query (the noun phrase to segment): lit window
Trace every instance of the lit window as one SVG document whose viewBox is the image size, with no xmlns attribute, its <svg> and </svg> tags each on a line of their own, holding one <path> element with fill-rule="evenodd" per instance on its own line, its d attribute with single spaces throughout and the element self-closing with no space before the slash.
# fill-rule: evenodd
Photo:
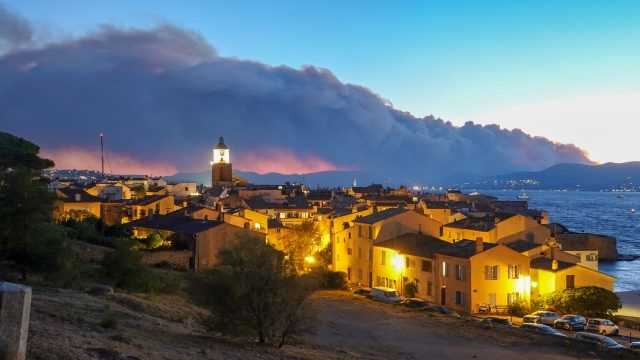
<svg viewBox="0 0 640 360">
<path fill-rule="evenodd" d="M 285 219 L 287 216 L 288 215 L 284 212 L 281 212 L 279 215 L 279 216 L 281 219 Z"/>
<path fill-rule="evenodd" d="M 508 268 L 508 278 L 511 279 L 518 279 L 519 277 L 519 265 L 509 265 Z"/>
<path fill-rule="evenodd" d="M 442 263 L 442 275 L 443 277 L 447 277 L 448 275 L 448 265 L 444 260 Z"/>
<path fill-rule="evenodd" d="M 498 266 L 496 265 L 492 266 L 485 266 L 485 280 L 498 280 Z"/>
<path fill-rule="evenodd" d="M 457 264 L 455 268 L 456 272 L 456 280 L 463 281 L 465 280 L 465 269 L 463 265 Z"/>
<path fill-rule="evenodd" d="M 259 223 L 255 223 L 254 226 L 256 230 L 260 230 L 261 229 L 261 225 Z"/>
</svg>

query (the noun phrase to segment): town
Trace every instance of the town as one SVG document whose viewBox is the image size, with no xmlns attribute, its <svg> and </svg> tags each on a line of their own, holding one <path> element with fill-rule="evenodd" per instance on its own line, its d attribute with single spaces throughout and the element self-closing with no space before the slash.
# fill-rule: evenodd
<svg viewBox="0 0 640 360">
<path fill-rule="evenodd" d="M 484 359 L 559 360 L 640 358 L 640 162 L 632 148 L 639 128 L 637 45 L 639 2 L 475 1 L 452 2 L 290 1 L 70 1 L 0 0 L 0 360 L 291 360 Z"/>
<path fill-rule="evenodd" d="M 595 298 L 613 297 L 615 278 L 599 270 L 599 260 L 616 260 L 617 254 L 615 238 L 594 234 L 572 232 L 561 224 L 551 223 L 546 210 L 529 208 L 527 199 L 502 200 L 478 193 L 467 194 L 455 189 L 434 193 L 406 187 L 391 188 L 378 184 L 358 186 L 356 178 L 350 187 L 312 189 L 301 183 L 258 185 L 233 175 L 231 147 L 220 137 L 211 154 L 211 186 L 193 182 L 171 183 L 161 177 L 109 175 L 98 171 L 91 178 L 73 175 L 75 171 L 49 172 L 48 189 L 55 194 L 51 217 L 60 224 L 95 224 L 120 231 L 135 242 L 126 246 L 140 255 L 143 266 L 185 273 L 204 273 L 221 265 L 225 250 L 244 243 L 247 238 L 255 239 L 283 254 L 295 273 L 299 275 L 321 272 L 336 275 L 330 288 L 349 289 L 356 297 L 459 317 L 473 317 L 492 327 L 516 325 L 533 333 L 581 339 L 582 343 L 612 341 L 614 345 L 600 345 L 599 350 L 613 351 L 624 348 L 610 338 L 585 331 L 611 336 L 626 335 L 610 320 L 612 312 L 619 308 L 619 300 L 615 299 L 603 305 L 582 304 L 582 308 L 554 303 L 562 293 L 578 298 L 588 291 Z M 110 237 L 85 240 L 96 245 L 118 248 Z M 97 292 L 114 293 L 98 286 Z M 115 285 L 127 288 L 121 281 Z"/>
<path fill-rule="evenodd" d="M 526 200 L 503 201 L 480 194 L 464 194 L 454 189 L 440 194 L 426 194 L 403 187 L 393 189 L 377 184 L 336 189 L 310 189 L 303 184 L 255 185 L 233 177 L 230 149 L 221 138 L 213 150 L 211 165 L 212 187 L 205 187 L 196 183 L 168 183 L 161 178 L 140 177 L 118 178 L 80 185 L 73 180 L 55 179 L 51 184 L 58 197 L 54 218 L 61 220 L 93 218 L 101 219 L 106 225 L 125 224 L 136 238 L 146 238 L 153 234 L 160 234 L 163 240 L 157 251 L 149 253 L 149 263 L 168 262 L 173 266 L 191 271 L 201 271 L 216 265 L 218 250 L 237 234 L 247 232 L 260 237 L 268 244 L 286 253 L 285 243 L 295 229 L 306 223 L 312 224 L 318 236 L 298 256 L 306 269 L 321 264 L 332 270 L 345 273 L 347 282 L 354 286 L 391 288 L 403 296 L 408 284 L 412 284 L 415 296 L 466 313 L 477 313 L 482 309 L 493 311 L 519 303 L 529 304 L 542 296 L 560 290 L 593 285 L 613 291 L 615 278 L 598 271 L 599 248 L 606 251 L 607 259 L 615 258 L 615 241 L 597 235 L 572 233 L 560 224 L 549 223 L 549 215 L 543 210 L 529 208 Z M 319 262 L 321 256 L 327 256 L 327 261 Z"/>
</svg>

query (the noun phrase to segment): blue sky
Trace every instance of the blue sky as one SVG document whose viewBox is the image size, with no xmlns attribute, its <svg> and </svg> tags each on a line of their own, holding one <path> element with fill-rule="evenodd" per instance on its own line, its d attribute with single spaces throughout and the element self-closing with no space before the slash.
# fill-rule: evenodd
<svg viewBox="0 0 640 360">
<path fill-rule="evenodd" d="M 640 21 L 640 1 L 453 1 L 441 2 L 419 1 L 171 1 L 46 1 L 8 0 L 7 5 L 30 20 L 43 36 L 80 35 L 106 22 L 122 26 L 146 27 L 162 22 L 170 22 L 201 33 L 222 55 L 254 60 L 273 65 L 285 64 L 296 68 L 308 64 L 328 68 L 343 81 L 366 86 L 390 101 L 398 108 L 420 116 L 432 114 L 461 125 L 466 119 L 482 123 L 497 123 L 508 128 L 518 127 L 532 133 L 584 147 L 596 161 L 630 161 L 635 155 L 625 147 L 624 141 L 634 141 L 630 131 L 618 131 L 622 128 L 640 129 L 634 122 L 640 114 L 635 105 L 640 98 Z M 610 142 L 611 136 L 623 141 Z"/>
</svg>

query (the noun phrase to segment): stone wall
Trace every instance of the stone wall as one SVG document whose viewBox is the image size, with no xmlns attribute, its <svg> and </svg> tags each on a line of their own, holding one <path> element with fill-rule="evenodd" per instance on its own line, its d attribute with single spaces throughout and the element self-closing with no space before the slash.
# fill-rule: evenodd
<svg viewBox="0 0 640 360">
<path fill-rule="evenodd" d="M 598 254 L 599 260 L 610 261 L 615 261 L 618 257 L 616 238 L 608 236 L 588 233 L 562 233 L 555 236 L 562 246 L 562 249 L 570 251 L 575 250 L 597 250 Z"/>
<path fill-rule="evenodd" d="M 143 251 L 142 263 L 154 266 L 163 263 L 171 264 L 172 268 L 179 270 L 190 270 L 190 261 L 193 255 L 192 250 L 152 250 L 148 251 Z"/>
</svg>

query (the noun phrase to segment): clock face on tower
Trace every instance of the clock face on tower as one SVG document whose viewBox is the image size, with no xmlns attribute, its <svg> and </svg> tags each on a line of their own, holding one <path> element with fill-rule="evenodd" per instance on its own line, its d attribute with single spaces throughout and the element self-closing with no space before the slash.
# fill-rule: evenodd
<svg viewBox="0 0 640 360">
<path fill-rule="evenodd" d="M 214 154 L 214 162 L 222 164 L 225 163 L 227 164 L 230 163 L 229 158 L 229 150 L 227 149 L 214 149 L 213 156 Z"/>
</svg>

